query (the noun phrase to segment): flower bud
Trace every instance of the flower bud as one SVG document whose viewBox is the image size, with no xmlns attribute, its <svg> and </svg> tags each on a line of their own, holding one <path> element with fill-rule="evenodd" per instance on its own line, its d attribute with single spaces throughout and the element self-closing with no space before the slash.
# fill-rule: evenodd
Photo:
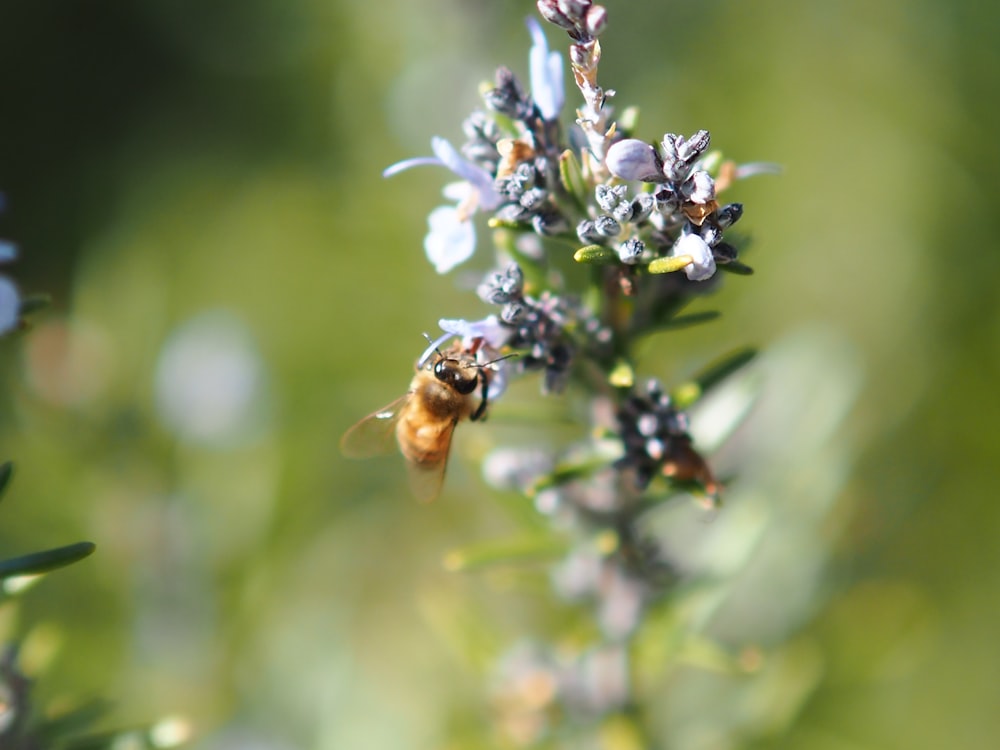
<svg viewBox="0 0 1000 750">
<path fill-rule="evenodd" d="M 743 205 L 740 203 L 732 203 L 724 206 L 718 210 L 718 223 L 720 227 L 724 229 L 736 223 L 741 217 L 743 213 Z"/>
<path fill-rule="evenodd" d="M 654 206 L 654 198 L 652 194 L 648 193 L 640 193 L 631 204 L 632 213 L 631 217 L 631 221 L 638 222 L 647 218 L 652 211 Z"/>
<path fill-rule="evenodd" d="M 597 233 L 603 237 L 613 237 L 618 235 L 621 230 L 621 226 L 612 217 L 605 215 L 597 217 L 594 223 Z"/>
<path fill-rule="evenodd" d="M 625 197 L 626 189 L 625 185 L 609 186 L 600 183 L 595 190 L 595 197 L 598 204 L 603 211 L 610 213 L 620 204 Z"/>
<path fill-rule="evenodd" d="M 715 188 L 714 181 L 708 173 L 703 171 L 695 171 L 685 183 L 683 187 L 683 192 L 687 194 L 689 199 L 694 203 L 703 204 L 710 202 L 715 198 Z"/>
<path fill-rule="evenodd" d="M 676 149 L 678 158 L 686 162 L 690 162 L 697 158 L 708 148 L 710 141 L 710 133 L 706 130 L 700 130 L 685 141 L 682 137 L 678 137 L 676 143 Z"/>
<path fill-rule="evenodd" d="M 583 19 L 590 8 L 592 4 L 591 0 L 557 0 L 557 4 L 559 9 L 563 14 L 577 22 Z"/>
<path fill-rule="evenodd" d="M 615 143 L 609 148 L 606 159 L 606 164 L 610 172 L 620 178 L 628 180 L 639 180 L 645 182 L 662 182 L 662 163 L 655 149 L 649 144 L 637 139 L 625 139 Z"/>
<path fill-rule="evenodd" d="M 607 11 L 604 6 L 598 5 L 592 5 L 588 10 L 586 14 L 584 25 L 586 31 L 590 37 L 595 38 L 599 37 L 607 27 L 608 20 Z"/>
<path fill-rule="evenodd" d="M 617 247 L 618 256 L 622 263 L 632 265 L 638 263 L 645 249 L 644 243 L 637 238 L 630 238 Z"/>
<path fill-rule="evenodd" d="M 573 20 L 560 10 L 558 0 L 538 0 L 537 7 L 540 14 L 548 21 L 564 29 L 570 30 L 575 27 Z"/>
<path fill-rule="evenodd" d="M 577 236 L 581 242 L 588 244 L 598 244 L 603 236 L 597 231 L 593 221 L 584 219 L 578 224 L 576 230 Z"/>
</svg>

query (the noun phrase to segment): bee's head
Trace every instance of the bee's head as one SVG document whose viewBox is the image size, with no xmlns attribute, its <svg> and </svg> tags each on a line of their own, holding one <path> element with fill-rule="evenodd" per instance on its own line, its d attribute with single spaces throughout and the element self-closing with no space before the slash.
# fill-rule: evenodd
<svg viewBox="0 0 1000 750">
<path fill-rule="evenodd" d="M 480 366 L 473 361 L 449 357 L 439 354 L 439 358 L 433 365 L 433 371 L 435 378 L 453 388 L 459 393 L 465 395 L 472 393 L 479 383 L 479 372 Z"/>
</svg>

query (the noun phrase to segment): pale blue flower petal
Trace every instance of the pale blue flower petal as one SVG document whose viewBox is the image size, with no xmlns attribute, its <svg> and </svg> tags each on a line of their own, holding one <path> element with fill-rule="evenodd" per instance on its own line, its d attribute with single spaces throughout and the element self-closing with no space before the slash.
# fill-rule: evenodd
<svg viewBox="0 0 1000 750">
<path fill-rule="evenodd" d="M 17 250 L 16 245 L 8 241 L 0 240 L 0 263 L 6 263 L 15 260 L 17 256 Z"/>
<path fill-rule="evenodd" d="M 4 277 L 0 277 L 0 334 L 6 333 L 13 329 L 17 326 L 19 320 L 20 298 L 17 288 L 10 280 Z"/>
<path fill-rule="evenodd" d="M 443 206 L 432 211 L 428 218 L 429 231 L 425 238 L 424 246 L 427 256 L 439 274 L 445 273 L 472 256 L 475 246 L 475 231 L 472 221 L 461 214 L 457 208 L 450 206 Z"/>
<path fill-rule="evenodd" d="M 533 41 L 529 56 L 529 64 L 532 98 L 538 106 L 543 118 L 551 121 L 558 117 L 564 102 L 564 88 L 563 61 L 560 54 L 549 51 L 546 38 L 541 26 L 535 18 L 529 17 L 526 22 Z"/>
<path fill-rule="evenodd" d="M 493 210 L 501 204 L 501 198 L 494 188 L 494 177 L 489 172 L 463 157 L 446 139 L 435 136 L 432 140 L 432 149 L 441 163 L 462 179 L 470 183 L 479 194 L 478 207 L 487 210 Z"/>
<path fill-rule="evenodd" d="M 737 168 L 735 174 L 735 179 L 745 179 L 754 176 L 764 174 L 780 174 L 782 170 L 781 166 L 775 163 L 761 162 L 750 162 L 752 163 L 740 164 Z"/>
<path fill-rule="evenodd" d="M 455 335 L 449 332 L 445 332 L 436 339 L 432 340 L 425 332 L 424 336 L 428 338 L 429 342 L 428 346 L 421 355 L 417 362 L 417 368 L 422 369 L 426 365 L 432 354 L 439 350 L 439 347 Z"/>
<path fill-rule="evenodd" d="M 445 333 L 432 341 L 422 354 L 417 363 L 418 368 L 423 368 L 434 353 L 448 340 L 455 337 L 461 338 L 463 348 L 469 349 L 478 341 L 476 356 L 477 362 L 491 371 L 487 396 L 491 402 L 505 391 L 508 379 L 507 359 L 500 357 L 499 350 L 509 339 L 513 332 L 511 328 L 503 325 L 495 314 L 478 321 L 467 321 L 463 319 L 440 319 L 439 325 Z"/>
<path fill-rule="evenodd" d="M 466 346 L 470 346 L 475 339 L 481 339 L 489 346 L 494 349 L 499 349 L 506 344 L 512 334 L 512 329 L 502 324 L 496 315 L 491 315 L 479 321 L 467 321 L 463 319 L 442 319 L 438 322 L 441 329 L 455 336 L 461 337 Z"/>
<path fill-rule="evenodd" d="M 415 157 L 395 163 L 386 168 L 382 173 L 383 177 L 388 178 L 416 166 L 445 166 L 440 160 L 434 157 Z"/>
<path fill-rule="evenodd" d="M 444 273 L 471 256 L 475 246 L 475 232 L 471 219 L 477 210 L 493 211 L 501 204 L 503 199 L 494 187 L 494 178 L 489 172 L 463 157 L 445 138 L 433 137 L 431 143 L 434 157 L 420 157 L 399 162 L 387 168 L 382 174 L 388 177 L 415 166 L 445 166 L 463 181 L 447 185 L 444 190 L 446 196 L 457 202 L 457 206 L 448 206 L 435 209 L 428 218 L 430 230 L 425 239 L 425 248 L 427 255 L 439 273 Z"/>
<path fill-rule="evenodd" d="M 471 347 L 476 340 L 482 340 L 482 345 L 477 351 L 477 360 L 480 364 L 489 366 L 491 373 L 488 392 L 488 400 L 492 401 L 500 396 L 506 389 L 508 378 L 507 360 L 500 358 L 499 350 L 508 342 L 514 332 L 511 328 L 502 324 L 496 314 L 477 321 L 468 321 L 461 319 L 443 319 L 439 321 L 439 326 L 450 335 L 461 337 L 465 348 Z"/>
<path fill-rule="evenodd" d="M 487 398 L 488 401 L 494 401 L 504 393 L 507 386 L 509 369 L 507 359 L 500 359 L 502 360 L 492 362 L 488 367 L 493 373 L 490 379 Z M 480 350 L 479 355 L 489 356 L 487 352 Z"/>
</svg>

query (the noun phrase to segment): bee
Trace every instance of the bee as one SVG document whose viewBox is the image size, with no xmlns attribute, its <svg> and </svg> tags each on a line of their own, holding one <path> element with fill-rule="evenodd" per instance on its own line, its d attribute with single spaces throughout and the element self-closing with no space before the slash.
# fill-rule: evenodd
<svg viewBox="0 0 1000 750">
<path fill-rule="evenodd" d="M 433 346 L 431 353 L 417 362 L 415 375 L 406 394 L 356 423 L 342 437 L 340 445 L 343 455 L 354 458 L 364 458 L 385 452 L 394 433 L 400 451 L 406 460 L 411 491 L 419 501 L 428 502 L 436 498 L 441 491 L 455 426 L 462 420 L 478 421 L 485 417 L 488 400 L 490 381 L 495 371 L 490 367 L 506 356 L 482 364 L 476 360 L 482 341 L 478 339 L 467 349 L 457 342 L 444 352 Z"/>
</svg>

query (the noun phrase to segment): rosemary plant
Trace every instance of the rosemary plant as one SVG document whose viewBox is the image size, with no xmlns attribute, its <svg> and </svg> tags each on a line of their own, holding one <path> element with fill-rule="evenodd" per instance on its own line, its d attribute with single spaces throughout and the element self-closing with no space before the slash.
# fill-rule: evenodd
<svg viewBox="0 0 1000 750">
<path fill-rule="evenodd" d="M 595 624 L 589 641 L 569 649 L 532 643 L 516 646 L 496 665 L 496 732 L 503 746 L 640 748 L 657 745 L 647 728 L 637 672 L 635 643 L 652 611 L 683 584 L 666 552 L 644 523 L 651 512 L 675 496 L 696 497 L 713 513 L 726 491 L 692 438 L 685 409 L 752 355 L 746 351 L 724 361 L 694 381 L 671 388 L 638 367 L 636 345 L 652 332 L 708 321 L 713 315 L 682 313 L 692 299 L 714 291 L 722 274 L 750 275 L 728 231 L 743 215 L 743 205 L 721 200 L 733 181 L 773 169 L 769 164 L 738 165 L 712 150 L 707 129 L 686 136 L 668 132 L 652 144 L 638 137 L 634 108 L 616 115 L 613 94 L 599 83 L 601 36 L 608 23 L 607 9 L 588 0 L 538 0 L 538 12 L 569 38 L 569 64 L 580 98 L 573 113 L 565 104 L 563 56 L 550 50 L 541 23 L 530 17 L 530 86 L 526 88 L 508 68 L 500 68 L 484 95 L 484 108 L 471 114 L 462 125 L 467 141 L 457 148 L 441 137 L 432 138 L 433 157 L 410 159 L 387 168 L 386 177 L 420 165 L 444 166 L 459 179 L 444 190 L 451 202 L 431 212 L 424 247 L 436 271 L 444 275 L 467 260 L 478 250 L 477 215 L 485 213 L 496 264 L 477 287 L 478 297 L 493 310 L 479 320 L 441 319 L 442 334 L 421 357 L 420 368 L 446 340 L 461 339 L 452 348 L 479 356 L 491 404 L 501 399 L 512 378 L 537 375 L 542 392 L 552 398 L 568 396 L 587 405 L 587 438 L 563 448 L 514 447 L 495 450 L 484 463 L 487 481 L 500 490 L 520 492 L 550 524 L 560 542 L 551 578 L 561 599 L 587 602 Z M 458 550 L 446 558 L 456 571 L 504 558 L 501 549 Z M 550 538 L 539 543 L 539 554 L 554 549 Z"/>
</svg>

